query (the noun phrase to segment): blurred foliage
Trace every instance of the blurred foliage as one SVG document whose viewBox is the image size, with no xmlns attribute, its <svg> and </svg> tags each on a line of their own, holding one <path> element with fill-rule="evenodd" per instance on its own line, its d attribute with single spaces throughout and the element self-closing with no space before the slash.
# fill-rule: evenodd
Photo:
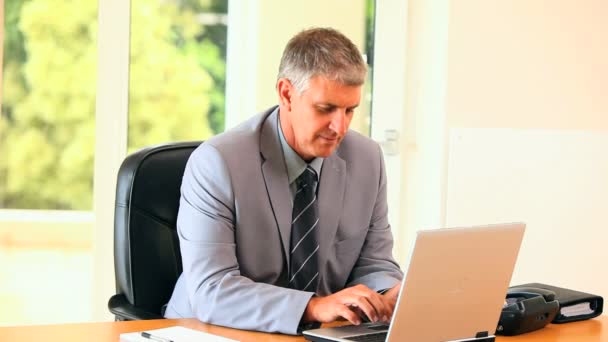
<svg viewBox="0 0 608 342">
<path fill-rule="evenodd" d="M 95 131 L 95 106 L 97 63 L 97 0 L 87 0 L 76 2 L 68 0 L 5 0 L 4 73 L 2 111 L 0 118 L 0 208 L 56 209 L 91 210 L 92 201 Z M 199 140 L 223 130 L 226 25 L 201 26 L 199 15 L 206 12 L 226 13 L 226 0 L 132 0 L 131 55 L 129 98 L 129 150 L 157 143 L 180 140 Z"/>
<path fill-rule="evenodd" d="M 365 4 L 366 9 L 365 10 L 366 31 L 365 34 L 365 51 L 364 51 L 367 56 L 367 62 L 370 67 L 373 65 L 374 49 L 375 20 L 376 0 L 367 0 Z"/>
</svg>

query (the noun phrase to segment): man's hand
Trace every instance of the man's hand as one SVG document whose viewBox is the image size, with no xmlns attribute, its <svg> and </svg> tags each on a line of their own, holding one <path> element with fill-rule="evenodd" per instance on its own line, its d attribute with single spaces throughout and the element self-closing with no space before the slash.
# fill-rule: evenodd
<svg viewBox="0 0 608 342">
<path fill-rule="evenodd" d="M 389 290 L 382 295 L 390 307 L 391 315 L 396 305 L 397 300 L 401 285 L 401 281 L 399 283 Z M 389 315 L 389 319 L 390 321 L 390 317 Z"/>
<path fill-rule="evenodd" d="M 303 322 L 312 322 L 314 321 L 324 323 L 332 322 L 338 319 L 343 318 L 356 325 L 361 324 L 361 316 L 356 312 L 363 312 L 372 322 L 383 321 L 388 321 L 392 315 L 393 310 L 395 303 L 389 301 L 391 297 L 387 296 L 388 293 L 394 291 L 395 288 L 391 289 L 385 295 L 381 295 L 374 291 L 363 285 L 356 285 L 356 286 L 342 290 L 334 294 L 324 297 L 313 297 L 309 302 L 304 313 L 303 318 Z M 396 297 L 398 293 L 398 288 L 394 296 L 396 302 Z"/>
</svg>

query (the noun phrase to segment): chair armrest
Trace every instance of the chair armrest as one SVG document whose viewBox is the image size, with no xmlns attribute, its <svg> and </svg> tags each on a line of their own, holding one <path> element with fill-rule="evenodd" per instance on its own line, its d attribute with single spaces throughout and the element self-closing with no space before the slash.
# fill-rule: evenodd
<svg viewBox="0 0 608 342">
<path fill-rule="evenodd" d="M 124 295 L 120 294 L 116 294 L 109 299 L 108 306 L 110 312 L 117 316 L 117 320 L 141 320 L 160 319 L 165 318 L 157 313 L 146 311 L 136 307 L 129 303 Z"/>
</svg>

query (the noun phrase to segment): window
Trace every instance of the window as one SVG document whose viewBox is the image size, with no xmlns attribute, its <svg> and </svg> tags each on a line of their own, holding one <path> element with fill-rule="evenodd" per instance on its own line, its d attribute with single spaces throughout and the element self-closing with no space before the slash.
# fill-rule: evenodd
<svg viewBox="0 0 608 342">
<path fill-rule="evenodd" d="M 201 1 L 188 1 L 132 0 L 131 25 L 128 146 L 130 151 L 146 146 L 166 142 L 184 140 L 203 140 L 224 130 L 224 91 L 225 87 L 227 18 L 227 0 Z"/>
<path fill-rule="evenodd" d="M 27 324 L 85 320 L 90 317 L 90 302 L 84 299 L 90 297 L 91 259 L 92 202 L 94 149 L 95 138 L 94 133 L 97 62 L 97 2 L 93 0 L 75 2 L 64 0 L 10 0 L 4 2 L 4 29 L 2 96 L 2 109 L 0 117 L 0 216 L 0 287 L 0 324 Z M 59 310 L 69 302 L 72 310 Z"/>
<path fill-rule="evenodd" d="M 365 54 L 370 67 L 369 80 L 351 128 L 370 136 L 371 77 L 373 72 L 373 34 L 375 2 L 371 0 L 340 1 L 336 0 L 315 0 L 288 2 L 261 0 L 255 2 L 219 0 L 120 0 L 71 2 L 67 0 L 6 0 L 4 4 L 4 42 L 2 108 L 0 119 L 0 264 L 9 266 L 0 268 L 0 299 L 4 304 L 0 311 L 0 325 L 45 323 L 112 319 L 106 308 L 109 293 L 114 293 L 111 266 L 111 215 L 114 197 L 108 179 L 115 177 L 113 172 L 95 172 L 105 176 L 94 186 L 107 188 L 93 194 L 93 164 L 111 164 L 95 148 L 96 123 L 96 98 L 117 100 L 96 87 L 98 64 L 107 63 L 106 57 L 98 59 L 98 42 L 130 38 L 129 51 L 117 51 L 116 55 L 129 59 L 128 112 L 101 112 L 97 116 L 128 117 L 128 152 L 153 144 L 181 140 L 203 140 L 276 103 L 275 81 L 279 59 L 287 39 L 300 30 L 313 26 L 334 26 L 352 39 Z M 103 7 L 99 14 L 113 19 L 131 10 L 131 33 L 97 27 L 98 8 Z M 246 23 L 245 32 L 237 31 L 228 38 L 229 10 L 246 11 L 255 20 Z M 230 84 L 229 73 L 241 67 L 246 68 L 251 78 L 235 77 Z M 97 143 L 114 147 L 115 141 L 99 133 Z M 253 104 L 231 113 L 228 108 L 231 102 Z M 230 61 L 229 46 L 240 45 L 234 58 Z M 100 69 L 110 73 L 123 68 L 113 68 L 112 62 Z M 108 147 L 111 156 L 125 150 Z M 69 302 L 71 310 L 56 310 Z M 104 26 L 116 24 L 102 19 Z M 102 308 L 93 314 L 93 305 Z M 93 235 L 97 251 L 93 255 Z M 239 92 L 228 91 L 240 85 Z M 96 217 L 92 212 L 94 195 Z M 92 289 L 99 284 L 103 291 Z"/>
<path fill-rule="evenodd" d="M 90 0 L 82 1 L 75 5 L 70 1 L 32 0 L 26 1 L 13 0 L 5 2 L 5 33 L 3 70 L 4 74 L 0 142 L 0 207 L 24 209 L 61 209 L 92 210 L 92 188 L 96 62 L 96 30 L 97 8 L 96 1 Z"/>
</svg>

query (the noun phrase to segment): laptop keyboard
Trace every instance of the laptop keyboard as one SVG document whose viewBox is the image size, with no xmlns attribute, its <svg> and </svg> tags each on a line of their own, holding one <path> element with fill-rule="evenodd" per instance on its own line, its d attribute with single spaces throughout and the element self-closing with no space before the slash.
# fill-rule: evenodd
<svg viewBox="0 0 608 342">
<path fill-rule="evenodd" d="M 386 340 L 387 334 L 388 332 L 384 331 L 384 332 L 373 333 L 369 334 L 346 337 L 344 338 L 346 339 L 358 342 L 383 342 Z"/>
</svg>

